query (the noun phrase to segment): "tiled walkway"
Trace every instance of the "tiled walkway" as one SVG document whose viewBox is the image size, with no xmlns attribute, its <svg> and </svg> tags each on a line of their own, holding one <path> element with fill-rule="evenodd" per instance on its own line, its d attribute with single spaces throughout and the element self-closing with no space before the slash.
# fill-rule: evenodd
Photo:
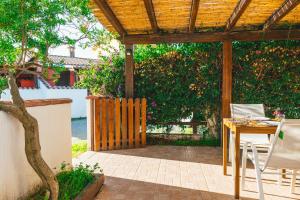
<svg viewBox="0 0 300 200">
<path fill-rule="evenodd" d="M 103 169 L 106 177 L 105 184 L 97 199 L 106 200 L 190 200 L 222 200 L 233 199 L 233 185 L 232 176 L 223 176 L 222 171 L 222 156 L 220 148 L 208 147 L 186 147 L 164 146 L 147 146 L 146 148 L 110 151 L 104 152 L 88 152 L 75 159 L 73 163 L 83 162 L 87 164 L 93 164 L 97 162 Z M 300 199 L 300 193 L 299 180 L 296 190 L 299 194 L 290 194 L 289 189 L 289 185 L 290 179 L 286 179 L 282 187 L 277 185 L 277 176 L 271 175 L 266 175 L 264 182 L 264 189 L 266 200 L 295 200 Z M 254 171 L 252 168 L 247 171 L 246 191 L 241 192 L 242 199 L 257 199 L 256 185 Z M 229 167 L 229 174 L 232 169 Z"/>
</svg>

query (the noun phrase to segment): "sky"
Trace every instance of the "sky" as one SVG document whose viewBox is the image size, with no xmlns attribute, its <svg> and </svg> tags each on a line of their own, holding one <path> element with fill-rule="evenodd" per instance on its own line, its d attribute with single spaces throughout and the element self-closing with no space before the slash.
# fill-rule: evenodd
<svg viewBox="0 0 300 200">
<path fill-rule="evenodd" d="M 98 52 L 92 49 L 93 48 L 88 48 L 84 49 L 82 48 L 78 45 L 76 45 L 75 48 L 75 57 L 86 58 L 97 59 L 98 57 Z M 69 56 L 70 54 L 70 53 L 69 49 L 67 45 L 63 45 L 55 48 L 50 48 L 49 53 L 49 55 L 54 55 Z"/>
<path fill-rule="evenodd" d="M 86 58 L 97 59 L 98 57 L 99 52 L 91 48 L 86 48 L 84 49 L 79 46 L 79 44 L 76 44 L 75 47 L 75 57 Z M 71 38 L 76 39 L 80 37 L 81 35 L 81 33 L 77 29 L 72 26 L 60 26 L 60 29 L 58 30 L 61 34 L 65 36 L 66 35 Z M 68 46 L 69 45 L 61 45 L 61 46 L 54 48 L 50 48 L 49 51 L 49 55 L 53 55 L 70 56 L 70 52 Z M 96 27 L 101 28 L 103 28 L 103 26 L 98 22 L 97 21 Z"/>
</svg>

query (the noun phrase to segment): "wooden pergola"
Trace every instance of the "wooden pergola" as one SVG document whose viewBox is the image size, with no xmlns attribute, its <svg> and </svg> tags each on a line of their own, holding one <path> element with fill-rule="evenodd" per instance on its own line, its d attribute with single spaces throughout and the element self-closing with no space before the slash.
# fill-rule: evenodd
<svg viewBox="0 0 300 200">
<path fill-rule="evenodd" d="M 223 42 L 223 76 L 222 99 L 222 117 L 230 117 L 229 103 L 231 103 L 232 89 L 232 41 L 286 40 L 287 39 L 300 40 L 300 6 L 296 7 L 300 2 L 299 0 L 200 0 L 138 0 L 91 0 L 90 6 L 96 16 L 104 27 L 106 27 L 109 31 L 118 33 L 120 41 L 126 45 L 126 68 L 125 73 L 126 97 L 133 97 L 134 93 L 134 77 L 133 44 L 142 44 L 200 42 Z M 289 24 L 288 28 L 285 24 Z"/>
<path fill-rule="evenodd" d="M 126 46 L 125 83 L 125 87 L 126 97 L 134 97 L 134 66 L 133 53 L 135 44 L 181 43 L 192 42 L 190 43 L 209 42 L 223 42 L 223 67 L 222 90 L 222 118 L 230 117 L 230 105 L 232 97 L 232 41 L 291 40 L 300 40 L 300 0 L 142 0 L 91 0 L 90 7 L 95 15 L 104 27 L 110 31 L 119 34 L 119 40 Z M 237 198 L 239 194 L 239 189 L 235 187 L 235 194 Z"/>
</svg>

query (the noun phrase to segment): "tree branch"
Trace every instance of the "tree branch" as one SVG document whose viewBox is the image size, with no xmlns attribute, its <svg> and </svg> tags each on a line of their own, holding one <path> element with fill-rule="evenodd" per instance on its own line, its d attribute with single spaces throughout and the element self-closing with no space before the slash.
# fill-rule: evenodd
<svg viewBox="0 0 300 200">
<path fill-rule="evenodd" d="M 13 104 L 17 106 L 17 107 L 23 111 L 27 112 L 25 106 L 25 104 L 23 100 L 20 95 L 17 84 L 16 85 L 16 81 L 12 73 L 10 72 L 8 76 L 8 80 L 10 92 L 12 97 Z"/>
<path fill-rule="evenodd" d="M 0 111 L 2 111 L 6 113 L 10 114 L 16 118 L 20 121 L 22 122 L 23 121 L 22 118 L 24 117 L 22 112 L 17 106 L 8 104 L 3 102 L 0 102 Z"/>
</svg>

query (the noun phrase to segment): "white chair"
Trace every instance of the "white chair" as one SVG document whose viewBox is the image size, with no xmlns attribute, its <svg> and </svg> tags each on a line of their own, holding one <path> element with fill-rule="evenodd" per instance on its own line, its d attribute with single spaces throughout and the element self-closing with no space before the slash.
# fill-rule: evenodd
<svg viewBox="0 0 300 200">
<path fill-rule="evenodd" d="M 247 116 L 248 115 L 252 118 L 265 117 L 264 107 L 263 104 L 232 104 L 230 105 L 231 109 L 231 117 L 234 118 L 243 118 Z M 244 133 L 240 135 L 240 140 L 242 145 L 246 142 L 251 142 L 254 144 L 259 145 L 265 147 L 265 145 L 269 145 L 269 139 L 267 134 L 258 134 Z"/>
<path fill-rule="evenodd" d="M 258 191 L 259 191 L 259 199 L 262 200 L 264 199 L 263 188 L 261 177 L 262 172 L 266 174 L 269 172 L 265 172 L 266 168 L 279 169 L 286 169 L 293 170 L 293 174 L 291 184 L 291 192 L 294 192 L 295 188 L 296 178 L 296 173 L 300 168 L 300 120 L 290 120 L 286 119 L 281 122 L 278 127 L 269 147 L 267 152 L 263 153 L 258 153 L 256 146 L 252 143 L 245 143 L 243 148 L 242 169 L 242 190 L 245 186 L 246 166 L 247 158 L 249 158 L 253 163 L 255 167 Z M 251 147 L 252 152 L 248 152 L 249 146 Z M 275 174 L 278 172 L 270 172 L 269 173 Z"/>
<path fill-rule="evenodd" d="M 264 107 L 263 104 L 230 104 L 231 112 L 231 118 L 245 118 L 247 115 L 252 118 L 265 117 Z M 244 133 L 240 135 L 240 147 L 243 148 L 243 146 L 246 142 L 250 142 L 254 144 L 261 150 L 268 149 L 266 148 L 270 145 L 269 139 L 267 134 L 258 134 Z M 230 136 L 229 155 L 229 159 L 232 163 L 232 166 L 234 166 L 234 155 L 234 137 L 233 139 L 232 134 L 230 131 Z M 234 170 L 233 173 L 234 175 Z"/>
</svg>

